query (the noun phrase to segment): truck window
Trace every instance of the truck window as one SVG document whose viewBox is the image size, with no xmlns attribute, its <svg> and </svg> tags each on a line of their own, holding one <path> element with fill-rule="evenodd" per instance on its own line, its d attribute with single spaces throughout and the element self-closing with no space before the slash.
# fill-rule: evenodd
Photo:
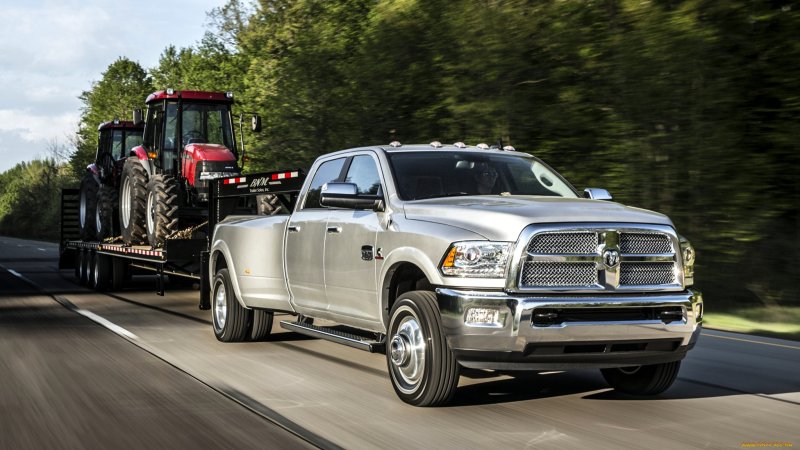
<svg viewBox="0 0 800 450">
<path fill-rule="evenodd" d="M 345 178 L 345 182 L 353 183 L 357 185 L 357 190 L 358 194 L 373 195 L 377 195 L 380 189 L 381 181 L 377 167 L 372 157 L 368 155 L 360 155 L 353 158 Z"/>
<path fill-rule="evenodd" d="M 323 207 L 320 203 L 320 194 L 321 188 L 325 183 L 337 180 L 342 170 L 346 158 L 340 158 L 322 163 L 317 170 L 312 181 L 304 203 L 303 209 L 310 209 L 314 208 L 318 209 Z"/>
<path fill-rule="evenodd" d="M 112 137 L 111 154 L 114 160 L 118 160 L 122 157 L 123 145 L 123 130 L 113 130 Z"/>
</svg>

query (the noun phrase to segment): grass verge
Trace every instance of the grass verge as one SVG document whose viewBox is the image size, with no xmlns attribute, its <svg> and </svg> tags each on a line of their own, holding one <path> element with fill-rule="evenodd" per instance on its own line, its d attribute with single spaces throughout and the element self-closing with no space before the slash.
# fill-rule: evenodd
<svg viewBox="0 0 800 450">
<path fill-rule="evenodd" d="M 743 308 L 716 312 L 708 311 L 704 314 L 703 324 L 705 328 L 767 336 L 800 341 L 800 307 L 761 307 L 757 308 Z"/>
</svg>

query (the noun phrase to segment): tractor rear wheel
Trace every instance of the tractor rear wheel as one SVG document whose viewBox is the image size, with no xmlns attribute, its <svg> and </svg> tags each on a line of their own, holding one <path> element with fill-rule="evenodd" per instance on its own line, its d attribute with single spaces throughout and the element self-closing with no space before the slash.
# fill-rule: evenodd
<svg viewBox="0 0 800 450">
<path fill-rule="evenodd" d="M 162 247 L 169 236 L 178 230 L 179 189 L 175 178 L 169 175 L 154 175 L 147 185 L 147 203 L 146 208 L 147 238 L 152 247 Z"/>
<path fill-rule="evenodd" d="M 87 170 L 81 181 L 80 188 L 79 211 L 79 226 L 81 239 L 86 240 L 91 240 L 95 239 L 96 233 L 95 213 L 97 205 L 97 199 L 98 185 L 92 173 Z"/>
<path fill-rule="evenodd" d="M 116 189 L 112 186 L 106 185 L 102 185 L 98 191 L 97 200 L 96 221 L 97 225 L 97 239 L 102 240 L 114 236 L 118 229 L 118 216 L 117 212 L 119 201 L 119 195 Z"/>
<path fill-rule="evenodd" d="M 119 204 L 119 217 L 121 232 L 124 243 L 130 245 L 143 243 L 146 238 L 146 231 L 145 227 L 146 217 L 147 185 L 147 173 L 139 161 L 132 157 L 126 159 L 121 176 Z"/>
</svg>

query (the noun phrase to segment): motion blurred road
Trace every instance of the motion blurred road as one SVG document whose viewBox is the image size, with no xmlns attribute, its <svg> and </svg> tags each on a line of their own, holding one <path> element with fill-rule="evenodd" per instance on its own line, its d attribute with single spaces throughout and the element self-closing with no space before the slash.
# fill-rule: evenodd
<svg viewBox="0 0 800 450">
<path fill-rule="evenodd" d="M 210 312 L 198 310 L 198 290 L 171 287 L 163 298 L 155 295 L 155 277 L 138 275 L 128 290 L 102 294 L 78 286 L 71 271 L 57 271 L 58 245 L 0 236 L 0 448 L 93 447 L 295 448 L 299 447 L 388 448 L 738 448 L 752 444 L 789 443 L 800 447 L 800 342 L 705 330 L 697 347 L 690 352 L 673 387 L 657 398 L 643 399 L 624 396 L 609 389 L 596 369 L 511 375 L 480 371 L 464 372 L 453 406 L 441 408 L 415 408 L 400 402 L 391 388 L 383 357 L 278 329 L 268 342 L 231 344 L 217 342 L 211 329 Z"/>
</svg>

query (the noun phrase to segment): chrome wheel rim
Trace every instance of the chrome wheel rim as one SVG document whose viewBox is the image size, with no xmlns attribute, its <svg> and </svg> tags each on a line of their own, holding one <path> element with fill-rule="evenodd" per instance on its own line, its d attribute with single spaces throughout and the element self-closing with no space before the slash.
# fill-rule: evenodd
<svg viewBox="0 0 800 450">
<path fill-rule="evenodd" d="M 214 301 L 214 315 L 216 323 L 217 323 L 218 329 L 222 330 L 225 325 L 227 314 L 227 305 L 226 292 L 225 288 L 224 283 L 220 283 L 215 294 Z"/>
<path fill-rule="evenodd" d="M 86 224 L 87 205 L 86 194 L 84 190 L 81 190 L 80 196 L 79 213 L 80 228 L 85 228 Z"/>
<path fill-rule="evenodd" d="M 121 202 L 120 207 L 122 222 L 122 226 L 126 228 L 128 227 L 130 220 L 131 199 L 130 198 L 131 192 L 130 179 L 126 177 L 123 183 L 121 194 Z"/>
<path fill-rule="evenodd" d="M 409 314 L 402 318 L 395 333 L 390 340 L 390 361 L 395 371 L 400 377 L 402 382 L 399 387 L 404 393 L 413 393 L 419 385 L 425 372 L 425 362 L 426 342 L 419 321 L 410 308 L 404 308 L 399 311 L 407 310 Z"/>
<path fill-rule="evenodd" d="M 155 192 L 149 192 L 147 199 L 147 230 L 149 234 L 154 234 L 154 226 L 155 218 L 154 220 L 155 212 L 155 200 L 154 202 Z"/>
<path fill-rule="evenodd" d="M 98 259 L 96 255 L 95 256 L 91 258 L 92 266 L 92 278 L 91 283 L 92 285 L 96 285 L 98 280 L 99 280 L 99 268 Z"/>
<path fill-rule="evenodd" d="M 95 219 L 96 223 L 96 230 L 99 234 L 103 231 L 102 226 L 101 209 L 99 203 L 96 209 Z"/>
</svg>

